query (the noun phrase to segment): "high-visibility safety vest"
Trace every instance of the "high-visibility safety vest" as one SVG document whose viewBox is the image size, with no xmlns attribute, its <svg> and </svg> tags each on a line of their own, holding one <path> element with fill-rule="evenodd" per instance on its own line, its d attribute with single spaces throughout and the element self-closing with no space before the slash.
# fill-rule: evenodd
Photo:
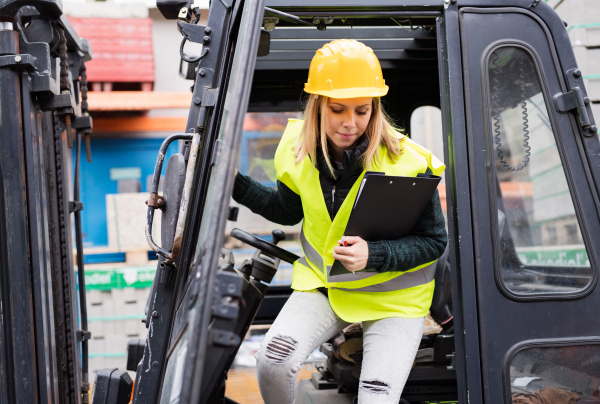
<svg viewBox="0 0 600 404">
<path fill-rule="evenodd" d="M 433 296 L 436 260 L 402 272 L 395 271 L 379 273 L 373 269 L 367 269 L 353 274 L 331 275 L 329 273 L 334 262 L 333 250 L 343 235 L 365 171 L 361 175 L 354 184 L 332 222 L 328 212 L 320 184 L 319 173 L 308 157 L 296 164 L 293 150 L 303 125 L 303 120 L 290 119 L 275 154 L 275 166 L 278 179 L 301 197 L 304 217 L 300 239 L 304 256 L 295 262 L 292 283 L 292 289 L 300 291 L 308 291 L 327 286 L 331 307 L 340 318 L 348 322 L 368 321 L 391 317 L 417 318 L 427 316 Z M 432 153 L 407 138 L 402 141 L 403 151 L 395 163 L 389 159 L 386 148 L 381 145 L 379 155 L 382 163 L 372 169 L 389 175 L 414 177 L 430 168 L 435 175 L 440 175 L 446 167 Z M 397 132 L 398 139 L 405 137 Z"/>
</svg>

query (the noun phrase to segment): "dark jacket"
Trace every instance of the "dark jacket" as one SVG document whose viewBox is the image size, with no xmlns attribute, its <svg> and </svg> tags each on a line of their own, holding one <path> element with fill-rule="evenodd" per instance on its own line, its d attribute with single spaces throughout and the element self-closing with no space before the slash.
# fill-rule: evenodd
<svg viewBox="0 0 600 404">
<path fill-rule="evenodd" d="M 393 271 L 405 271 L 439 258 L 444 252 L 447 242 L 447 236 L 438 193 L 436 190 L 433 196 L 422 215 L 412 235 L 396 240 L 368 241 L 369 255 L 367 268 L 375 268 L 378 272 Z M 258 214 L 273 222 L 284 225 L 293 225 L 299 223 L 303 217 L 302 202 L 300 196 L 278 180 L 276 189 L 267 187 L 244 175 L 237 173 L 232 196 L 236 202 L 246 206 L 253 212 Z M 317 168 L 320 174 L 320 183 L 330 216 L 333 219 L 351 188 L 362 172 L 362 157 L 368 146 L 368 140 L 364 135 L 355 148 L 344 152 L 341 169 L 335 169 L 335 179 L 331 174 L 319 147 L 317 151 Z"/>
<path fill-rule="evenodd" d="M 335 217 L 346 197 L 356 181 L 362 173 L 362 158 L 369 145 L 369 141 L 366 136 L 362 136 L 355 148 L 351 150 L 344 151 L 343 155 L 342 168 L 336 168 L 333 157 L 330 154 L 330 161 L 334 166 L 335 179 L 327 165 L 323 154 L 320 147 L 318 147 L 317 154 L 317 166 L 319 173 L 319 177 L 322 190 L 326 204 L 331 220 Z"/>
</svg>

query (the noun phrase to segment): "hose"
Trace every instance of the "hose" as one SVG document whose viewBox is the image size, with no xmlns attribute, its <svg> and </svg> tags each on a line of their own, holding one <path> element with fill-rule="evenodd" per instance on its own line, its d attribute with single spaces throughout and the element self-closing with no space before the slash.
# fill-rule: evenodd
<svg viewBox="0 0 600 404">
<path fill-rule="evenodd" d="M 517 166 L 512 166 L 506 161 L 502 147 L 501 132 L 499 110 L 499 98 L 500 84 L 499 75 L 504 71 L 497 63 L 499 57 L 495 51 L 492 55 L 492 63 L 494 66 L 492 81 L 493 81 L 492 92 L 492 114 L 494 138 L 494 142 L 496 146 L 496 154 L 503 167 L 510 171 L 520 171 L 527 167 L 530 160 L 531 147 L 529 145 L 530 134 L 529 127 L 529 123 L 523 64 L 519 62 L 519 69 L 521 96 L 522 101 L 521 104 L 523 124 L 524 138 L 523 146 L 525 151 L 525 156 L 521 163 Z"/>
</svg>

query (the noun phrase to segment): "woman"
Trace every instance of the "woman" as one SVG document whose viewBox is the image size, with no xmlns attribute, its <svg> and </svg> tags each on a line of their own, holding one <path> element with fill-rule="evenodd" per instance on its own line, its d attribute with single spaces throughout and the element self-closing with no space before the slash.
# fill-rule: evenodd
<svg viewBox="0 0 600 404">
<path fill-rule="evenodd" d="M 431 304 L 434 286 L 435 261 L 445 250 L 447 238 L 437 190 L 428 205 L 412 235 L 398 240 L 366 241 L 358 237 L 346 237 L 349 247 L 340 242 L 365 171 L 382 171 L 389 175 L 415 176 L 419 173 L 441 174 L 445 167 L 431 153 L 394 130 L 381 107 L 380 97 L 387 93 L 379 62 L 371 49 L 354 40 L 336 40 L 319 49 L 312 61 L 305 91 L 311 94 L 302 120 L 290 120 L 276 152 L 275 163 L 278 179 L 276 190 L 264 186 L 241 174 L 237 173 L 233 194 L 235 200 L 271 221 L 284 225 L 293 225 L 303 220 L 301 243 L 305 255 L 295 263 L 292 284 L 294 291 L 267 334 L 257 356 L 258 383 L 266 404 L 293 404 L 298 369 L 312 351 L 354 322 L 363 322 L 364 349 L 358 399 L 361 404 L 397 403 L 413 363 L 421 339 L 424 321 Z M 351 271 L 341 275 L 329 274 L 335 258 Z"/>
</svg>

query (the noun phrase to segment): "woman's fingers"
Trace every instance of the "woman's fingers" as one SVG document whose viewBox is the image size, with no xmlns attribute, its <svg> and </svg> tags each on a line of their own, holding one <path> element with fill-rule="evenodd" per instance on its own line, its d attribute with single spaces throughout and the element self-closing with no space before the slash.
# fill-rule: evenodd
<svg viewBox="0 0 600 404">
<path fill-rule="evenodd" d="M 344 255 L 333 253 L 333 258 L 344 262 L 352 262 L 357 258 L 352 255 Z"/>
<path fill-rule="evenodd" d="M 351 245 L 359 243 L 364 241 L 361 237 L 355 236 L 346 236 L 345 239 L 347 242 L 347 243 Z"/>
<path fill-rule="evenodd" d="M 366 262 L 363 264 L 361 259 L 354 252 L 346 251 L 346 254 L 339 254 L 334 251 L 333 258 L 338 260 L 348 269 L 352 271 L 363 269 Z M 348 251 L 349 247 L 346 247 L 344 249 Z"/>
<path fill-rule="evenodd" d="M 351 256 L 355 254 L 355 249 L 352 249 L 354 248 L 350 246 L 350 247 L 337 246 L 335 247 L 334 248 L 334 254 L 336 253 L 340 255 L 347 256 Z"/>
<path fill-rule="evenodd" d="M 339 246 L 334 247 L 333 258 L 338 260 L 343 263 L 346 268 L 351 271 L 357 271 L 365 268 L 367 264 L 369 255 L 368 250 L 368 245 L 362 238 L 353 236 L 345 238 L 348 244 L 351 244 L 347 247 Z"/>
</svg>

